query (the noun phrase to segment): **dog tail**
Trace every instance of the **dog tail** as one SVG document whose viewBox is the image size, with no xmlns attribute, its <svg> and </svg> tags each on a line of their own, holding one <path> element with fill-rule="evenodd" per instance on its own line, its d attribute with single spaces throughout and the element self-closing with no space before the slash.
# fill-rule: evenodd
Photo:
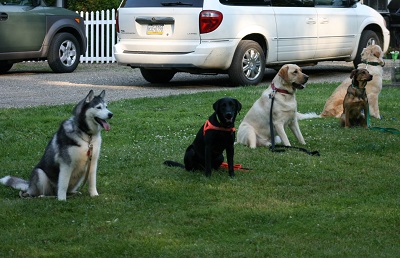
<svg viewBox="0 0 400 258">
<path fill-rule="evenodd" d="M 321 115 L 319 115 L 314 112 L 309 113 L 305 113 L 305 114 L 297 112 L 297 119 L 300 120 L 308 119 L 317 118 L 321 118 Z"/>
<path fill-rule="evenodd" d="M 17 189 L 23 191 L 27 191 L 29 186 L 29 181 L 27 181 L 23 179 L 11 176 L 6 176 L 2 178 L 1 177 L 0 182 L 4 185 L 9 186 L 15 189 Z"/>
<path fill-rule="evenodd" d="M 166 160 L 165 162 L 164 160 L 164 165 L 171 167 L 179 167 L 184 169 L 186 167 L 182 164 L 174 161 Z"/>
</svg>

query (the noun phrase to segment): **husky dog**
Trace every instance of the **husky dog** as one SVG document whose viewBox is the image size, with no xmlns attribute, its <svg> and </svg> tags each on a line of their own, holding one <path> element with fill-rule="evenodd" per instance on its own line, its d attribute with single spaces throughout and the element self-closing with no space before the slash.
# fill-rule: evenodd
<svg viewBox="0 0 400 258">
<path fill-rule="evenodd" d="M 104 89 L 97 97 L 91 89 L 87 96 L 77 104 L 73 110 L 73 116 L 63 122 L 58 130 L 48 144 L 41 159 L 32 172 L 29 181 L 24 180 L 13 176 L 7 176 L 0 179 L 1 184 L 21 190 L 20 197 L 57 196 L 58 200 L 66 200 L 67 194 L 71 194 L 76 193 L 78 188 L 88 180 L 89 192 L 90 196 L 98 196 L 96 185 L 96 174 L 101 142 L 101 129 L 110 130 L 110 126 L 105 120 L 112 118 L 113 114 L 108 110 L 104 99 L 105 93 Z"/>
</svg>

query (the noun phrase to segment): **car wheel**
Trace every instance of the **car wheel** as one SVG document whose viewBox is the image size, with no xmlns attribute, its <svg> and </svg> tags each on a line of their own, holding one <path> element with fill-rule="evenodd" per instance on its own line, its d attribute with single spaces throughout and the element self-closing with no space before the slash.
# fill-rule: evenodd
<svg viewBox="0 0 400 258">
<path fill-rule="evenodd" d="M 57 73 L 69 73 L 75 70 L 79 63 L 81 53 L 80 52 L 80 47 L 78 42 L 76 38 L 72 34 L 68 33 L 60 33 L 56 34 L 51 43 L 50 48 L 49 46 L 48 61 L 49 65 L 52 70 Z"/>
<path fill-rule="evenodd" d="M 151 83 L 166 83 L 170 81 L 174 76 L 176 73 L 175 71 L 171 70 L 164 70 L 152 69 L 140 68 L 141 73 L 145 80 Z"/>
<path fill-rule="evenodd" d="M 260 45 L 256 42 L 251 40 L 244 40 L 239 43 L 234 55 L 231 65 L 228 71 L 229 77 L 231 81 L 234 86 L 239 85 L 256 85 L 261 82 L 264 76 L 266 59 L 263 50 Z"/>
<path fill-rule="evenodd" d="M 0 61 L 0 74 L 3 74 L 7 72 L 12 68 L 13 64 L 11 63 L 4 62 Z"/>
<path fill-rule="evenodd" d="M 365 48 L 370 45 L 378 45 L 382 47 L 381 40 L 377 34 L 373 31 L 369 30 L 366 30 L 362 32 L 360 39 L 356 56 L 353 62 L 353 64 L 356 69 L 361 62 L 361 54 L 364 48 Z"/>
</svg>

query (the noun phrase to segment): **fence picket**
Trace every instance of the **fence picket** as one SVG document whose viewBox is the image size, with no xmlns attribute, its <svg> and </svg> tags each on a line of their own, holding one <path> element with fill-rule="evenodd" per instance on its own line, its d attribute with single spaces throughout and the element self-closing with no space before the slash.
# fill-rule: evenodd
<svg viewBox="0 0 400 258">
<path fill-rule="evenodd" d="M 114 56 L 114 52 L 113 47 L 116 41 L 115 21 L 115 17 L 116 9 L 110 10 L 104 10 L 93 12 L 79 12 L 80 16 L 84 18 L 85 22 L 86 35 L 87 39 L 87 49 L 85 53 L 81 55 L 80 62 L 91 63 L 112 63 L 116 61 Z"/>
</svg>

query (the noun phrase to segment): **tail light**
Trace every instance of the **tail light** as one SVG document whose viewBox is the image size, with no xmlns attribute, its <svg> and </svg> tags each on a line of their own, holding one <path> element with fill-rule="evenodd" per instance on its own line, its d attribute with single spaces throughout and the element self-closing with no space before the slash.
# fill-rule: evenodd
<svg viewBox="0 0 400 258">
<path fill-rule="evenodd" d="M 223 17 L 222 13 L 218 11 L 206 10 L 201 12 L 199 18 L 200 34 L 208 33 L 213 31 L 217 29 L 221 23 L 223 19 Z"/>
<path fill-rule="evenodd" d="M 118 10 L 116 13 L 116 32 L 119 33 L 120 32 L 119 27 L 119 19 Z"/>
</svg>

